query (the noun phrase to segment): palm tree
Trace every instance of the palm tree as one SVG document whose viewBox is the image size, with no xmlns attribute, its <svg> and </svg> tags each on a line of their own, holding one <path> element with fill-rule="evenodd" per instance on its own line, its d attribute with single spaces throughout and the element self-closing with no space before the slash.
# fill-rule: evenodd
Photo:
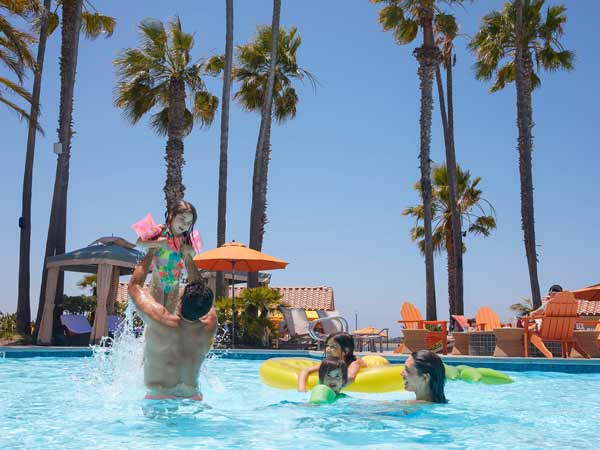
<svg viewBox="0 0 600 450">
<path fill-rule="evenodd" d="M 209 71 L 205 62 L 193 63 L 190 54 L 194 44 L 193 35 L 182 31 L 180 18 L 176 17 L 168 23 L 168 29 L 164 27 L 163 23 L 154 19 L 146 19 L 139 24 L 140 44 L 139 48 L 125 48 L 114 61 L 119 79 L 115 104 L 118 108 L 122 108 L 127 119 L 134 124 L 155 107 L 160 109 L 151 116 L 151 126 L 158 135 L 167 136 L 165 160 L 167 164 L 167 174 L 164 189 L 167 210 L 183 199 L 185 187 L 182 182 L 182 171 L 184 163 L 184 149 L 183 138 L 191 132 L 195 122 L 199 122 L 200 126 L 209 126 L 213 121 L 219 100 L 207 90 L 202 76 Z M 191 100 L 191 107 L 186 106 L 188 95 Z"/>
<path fill-rule="evenodd" d="M 422 45 L 415 49 L 413 53 L 419 63 L 418 74 L 420 82 L 421 99 L 420 104 L 420 149 L 421 193 L 425 207 L 424 214 L 426 283 L 426 314 L 427 320 L 437 320 L 432 233 L 431 200 L 431 167 L 430 163 L 431 121 L 433 105 L 432 88 L 434 75 L 442 57 L 439 48 L 435 45 L 433 21 L 435 13 L 439 11 L 436 0 L 371 0 L 372 3 L 383 3 L 387 4 L 379 11 L 379 21 L 385 31 L 393 30 L 395 39 L 398 44 L 409 44 L 415 40 L 421 28 L 423 36 Z M 446 0 L 445 3 L 462 3 L 462 0 Z"/>
<path fill-rule="evenodd" d="M 449 294 L 450 296 L 450 286 L 455 276 L 453 272 L 455 268 L 454 260 L 456 256 L 452 240 L 453 232 L 449 196 L 449 180 L 447 166 L 438 166 L 433 169 L 432 214 L 434 224 L 432 238 L 434 252 L 440 253 L 444 249 L 447 255 L 447 263 Z M 471 175 L 469 171 L 463 171 L 457 165 L 458 201 L 457 205 L 462 221 L 468 223 L 465 235 L 471 234 L 487 236 L 496 228 L 496 221 L 494 215 L 494 210 L 490 203 L 482 197 L 482 191 L 478 188 L 481 178 L 477 177 L 471 181 Z M 424 218 L 424 206 L 421 204 L 404 209 L 403 215 L 414 217 L 418 223 L 411 229 L 411 238 L 418 243 L 421 253 L 425 255 L 425 230 L 421 224 Z M 449 315 L 459 314 L 458 305 L 452 302 L 452 298 L 449 296 Z M 421 192 L 421 183 L 417 182 L 414 189 Z M 463 244 L 461 253 L 465 252 L 467 247 Z"/>
<path fill-rule="evenodd" d="M 275 35 L 278 39 L 276 64 L 272 64 L 271 50 L 273 37 L 272 28 L 265 26 L 259 26 L 255 38 L 251 43 L 237 47 L 237 64 L 233 71 L 233 78 L 240 83 L 240 87 L 233 97 L 246 111 L 261 111 L 261 129 L 255 155 L 253 181 L 253 196 L 251 214 L 250 239 L 250 247 L 256 250 L 261 250 L 267 217 L 266 212 L 266 200 L 268 176 L 268 168 L 270 157 L 270 136 L 273 117 L 279 124 L 295 117 L 299 98 L 292 84 L 293 80 L 303 80 L 306 76 L 315 87 L 316 80 L 313 75 L 298 66 L 296 54 L 301 42 L 296 26 L 286 30 L 281 27 Z M 257 286 L 257 273 L 249 274 L 249 287 Z M 269 99 L 269 81 L 272 75 L 274 76 L 272 98 Z M 273 106 L 265 112 L 265 102 Z"/>
<path fill-rule="evenodd" d="M 447 110 L 444 99 L 444 90 L 440 66 L 436 66 L 436 78 L 444 136 L 446 155 L 446 165 L 448 174 L 449 202 L 452 224 L 452 237 L 454 260 L 455 267 L 453 269 L 454 279 L 448 279 L 449 303 L 455 306 L 456 315 L 464 315 L 462 245 L 462 235 L 460 214 L 457 203 L 458 190 L 454 133 L 453 86 L 452 68 L 455 62 L 454 41 L 458 34 L 458 26 L 455 16 L 441 12 L 437 12 L 434 21 L 436 36 L 436 43 L 442 51 L 442 63 L 446 71 Z"/>
<path fill-rule="evenodd" d="M 33 97 L 22 86 L 26 69 L 34 69 L 35 80 L 39 79 L 40 64 L 35 64 L 28 46 L 36 40 L 30 34 L 14 28 L 4 15 L 0 15 L 0 61 L 13 73 L 17 76 L 18 84 L 4 77 L 0 77 L 0 102 L 6 105 L 21 117 L 28 120 L 30 132 L 34 134 L 42 129 L 37 125 L 37 107 L 35 103 L 36 83 L 34 83 L 34 93 Z M 31 176 L 27 176 L 27 170 L 31 170 L 33 163 L 32 155 L 28 152 L 26 156 L 26 170 L 23 193 L 23 213 L 19 221 L 19 226 L 21 230 L 21 251 L 19 267 L 19 294 L 17 303 L 16 324 L 17 333 L 21 335 L 29 335 L 31 318 L 29 291 L 29 253 L 30 231 L 29 224 L 31 193 Z M 33 14 L 37 13 L 38 7 L 37 3 L 30 0 L 0 0 L 0 11 L 25 19 L 30 19 Z M 2 94 L 2 90 L 15 94 L 31 104 L 31 109 L 29 114 Z M 45 43 L 40 41 L 38 48 L 38 56 L 39 50 Z M 29 186 L 25 185 L 29 179 Z"/>
<path fill-rule="evenodd" d="M 27 70 L 33 69 L 35 65 L 29 46 L 35 42 L 35 38 L 29 33 L 19 30 L 8 20 L 9 15 L 26 19 L 32 14 L 34 6 L 30 0 L 0 0 L 0 62 L 17 78 L 16 82 L 4 77 L 0 77 L 0 102 L 18 115 L 22 119 L 30 120 L 30 115 L 16 103 L 7 97 L 5 93 L 19 97 L 29 103 L 31 102 L 31 95 L 22 85 Z"/>
<path fill-rule="evenodd" d="M 267 68 L 268 77 L 260 85 L 263 91 L 262 98 L 261 119 L 255 155 L 252 185 L 252 200 L 251 205 L 249 243 L 250 248 L 260 251 L 262 247 L 265 227 L 267 222 L 266 207 L 266 198 L 268 178 L 268 166 L 270 158 L 270 133 L 272 117 L 272 111 L 279 46 L 281 0 L 273 0 L 272 24 L 269 31 L 270 37 L 265 31 L 265 36 L 270 38 L 270 46 L 267 53 L 266 41 L 256 41 L 262 44 L 262 53 L 259 55 L 263 66 Z M 258 287 L 258 273 L 248 273 L 247 286 L 251 288 Z M 248 79 L 257 78 L 259 66 L 247 59 L 252 70 Z M 245 88 L 256 92 L 259 88 L 246 84 Z"/>
<path fill-rule="evenodd" d="M 518 302 L 509 306 L 510 310 L 515 312 L 521 316 L 526 316 L 530 314 L 534 309 L 533 304 L 530 298 L 524 297 Z"/>
<path fill-rule="evenodd" d="M 573 70 L 574 53 L 564 48 L 559 40 L 564 34 L 563 26 L 566 22 L 566 7 L 562 5 L 548 7 L 544 18 L 542 12 L 545 0 L 516 0 L 516 2 L 507 2 L 501 11 L 495 11 L 483 17 L 481 28 L 469 44 L 470 49 L 476 53 L 477 61 L 475 65 L 476 77 L 480 80 L 490 80 L 493 76 L 496 80 L 489 91 L 494 92 L 501 90 L 509 83 L 516 81 L 517 93 L 517 109 L 519 166 L 521 190 L 521 216 L 533 304 L 535 308 L 541 307 L 541 296 L 538 278 L 534 215 L 532 160 L 533 141 L 532 134 L 533 121 L 532 116 L 532 91 L 542 84 L 538 74 L 543 69 L 553 71 L 564 69 Z"/>
<path fill-rule="evenodd" d="M 223 245 L 226 240 L 226 225 L 227 191 L 228 149 L 229 115 L 231 93 L 231 78 L 233 58 L 233 0 L 226 0 L 226 30 L 225 53 L 221 115 L 220 159 L 219 168 L 218 218 L 217 221 L 217 246 Z M 216 297 L 221 297 L 225 296 L 224 276 L 223 272 L 217 272 L 216 281 Z"/>
<path fill-rule="evenodd" d="M 113 33 L 116 22 L 114 18 L 99 14 L 87 0 L 85 3 L 87 8 L 83 8 L 83 0 L 61 0 L 56 3 L 56 8 L 48 17 L 49 35 L 59 24 L 57 9 L 62 8 L 61 35 L 60 76 L 61 82 L 58 133 L 58 142 L 62 151 L 58 153 L 50 218 L 46 243 L 45 258 L 64 253 L 66 244 L 67 201 L 72 130 L 72 118 L 77 61 L 80 31 L 87 37 L 93 39 L 103 35 L 109 38 Z M 36 325 L 36 331 L 39 327 L 45 302 L 45 294 L 47 274 L 44 260 Z M 55 304 L 60 305 L 63 296 L 64 278 L 62 271 L 58 279 Z M 92 8 L 93 12 L 88 9 Z"/>
</svg>

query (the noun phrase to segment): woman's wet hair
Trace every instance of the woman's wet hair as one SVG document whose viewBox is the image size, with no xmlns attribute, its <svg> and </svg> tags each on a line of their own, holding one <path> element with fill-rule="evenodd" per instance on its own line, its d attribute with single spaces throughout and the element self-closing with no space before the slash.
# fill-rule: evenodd
<svg viewBox="0 0 600 450">
<path fill-rule="evenodd" d="M 445 367 L 440 357 L 435 353 L 428 350 L 420 350 L 411 354 L 414 361 L 414 365 L 419 375 L 429 374 L 429 387 L 431 394 L 431 399 L 433 403 L 448 403 L 444 393 L 445 375 Z"/>
<path fill-rule="evenodd" d="M 321 362 L 318 373 L 320 383 L 323 383 L 326 375 L 331 372 L 338 369 L 341 371 L 342 379 L 342 384 L 345 385 L 348 380 L 348 367 L 346 363 L 342 360 L 337 358 L 327 358 Z"/>
<path fill-rule="evenodd" d="M 207 314 L 213 305 L 213 295 L 212 291 L 204 281 L 188 283 L 185 288 L 181 301 L 181 314 L 184 319 L 195 321 Z"/>
<path fill-rule="evenodd" d="M 349 334 L 345 332 L 337 332 L 329 335 L 325 342 L 325 346 L 331 340 L 337 343 L 340 347 L 344 356 L 344 363 L 348 366 L 357 359 L 354 353 L 354 341 L 353 337 Z"/>
</svg>

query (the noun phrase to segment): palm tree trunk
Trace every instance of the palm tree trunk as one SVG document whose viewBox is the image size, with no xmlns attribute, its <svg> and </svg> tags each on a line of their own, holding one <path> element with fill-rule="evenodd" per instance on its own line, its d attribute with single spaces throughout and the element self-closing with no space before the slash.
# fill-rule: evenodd
<svg viewBox="0 0 600 450">
<path fill-rule="evenodd" d="M 227 198 L 228 154 L 228 142 L 229 118 L 232 64 L 233 54 L 233 0 L 226 0 L 226 33 L 225 56 L 225 66 L 224 70 L 221 118 L 220 155 L 219 176 L 218 210 L 217 233 L 217 246 L 224 245 L 226 238 L 226 220 Z M 225 294 L 225 289 L 224 276 L 223 272 L 216 272 L 216 297 L 223 297 Z"/>
<path fill-rule="evenodd" d="M 185 188 L 182 182 L 182 170 L 185 163 L 183 138 L 185 127 L 185 100 L 186 94 L 184 81 L 179 78 L 171 77 L 169 87 L 168 135 L 165 158 L 167 169 L 167 174 L 164 189 L 167 210 L 169 210 L 180 201 L 183 200 Z"/>
<path fill-rule="evenodd" d="M 449 320 L 452 315 L 458 314 L 456 311 L 457 307 L 456 303 L 456 297 L 451 297 L 450 294 L 452 292 L 456 292 L 456 286 L 454 286 L 456 278 L 455 269 L 456 271 L 456 265 L 454 249 L 452 239 L 452 230 L 451 224 L 446 231 L 446 241 L 445 243 L 447 255 L 447 268 L 448 278 L 449 306 Z"/>
<path fill-rule="evenodd" d="M 535 235 L 534 210 L 532 171 L 532 130 L 531 75 L 533 68 L 530 54 L 526 46 L 523 42 L 523 7 L 522 0 L 516 0 L 516 16 L 516 74 L 515 79 L 517 94 L 518 151 L 519 155 L 519 166 L 521 189 L 521 205 L 522 227 L 524 234 L 524 241 L 529 273 L 531 291 L 534 308 L 538 308 L 542 305 L 537 270 L 537 257 Z"/>
<path fill-rule="evenodd" d="M 433 248 L 432 237 L 432 212 L 431 208 L 432 200 L 430 147 L 431 139 L 431 122 L 433 105 L 432 88 L 435 71 L 440 59 L 440 51 L 434 44 L 432 23 L 433 19 L 433 7 L 419 7 L 419 21 L 423 30 L 424 40 L 422 47 L 415 49 L 414 54 L 419 63 L 418 74 L 420 81 L 421 98 L 420 111 L 420 163 L 422 195 L 424 210 L 424 225 L 426 280 L 426 320 L 437 320 L 436 306 Z"/>
<path fill-rule="evenodd" d="M 30 285 L 30 252 L 31 230 L 31 209 L 33 168 L 38 121 L 43 68 L 48 30 L 48 15 L 51 5 L 51 0 L 45 0 L 41 23 L 33 87 L 28 134 L 22 196 L 22 215 L 19 223 L 20 229 L 20 248 L 18 296 L 16 320 L 16 330 L 18 334 L 27 335 L 31 334 Z"/>
<path fill-rule="evenodd" d="M 266 180 L 262 173 L 265 166 L 264 155 L 265 141 L 268 127 L 270 133 L 270 125 L 272 113 L 272 103 L 277 57 L 280 15 L 281 9 L 281 0 L 273 0 L 273 11 L 271 31 L 272 36 L 270 69 L 266 87 L 264 101 L 261 112 L 261 122 L 255 157 L 253 178 L 252 201 L 250 221 L 250 235 L 249 244 L 250 248 L 260 251 L 262 248 L 265 220 L 266 202 Z M 248 273 L 248 287 L 258 287 L 258 273 Z"/>
<path fill-rule="evenodd" d="M 453 88 L 452 57 L 452 52 L 446 68 L 447 95 L 448 101 L 448 131 L 450 147 L 446 149 L 446 156 L 449 190 L 449 197 L 451 214 L 452 234 L 455 278 L 454 285 L 455 300 L 454 303 L 455 306 L 453 314 L 460 315 L 464 315 L 464 307 L 463 266 L 461 214 L 458 205 L 458 184 L 454 132 Z"/>
<path fill-rule="evenodd" d="M 72 130 L 72 120 L 74 89 L 75 82 L 79 39 L 81 24 L 82 0 L 63 0 L 62 5 L 61 54 L 60 61 L 61 85 L 58 136 L 59 141 L 62 145 L 62 153 L 58 155 L 50 220 L 47 239 L 45 257 L 65 253 L 66 239 L 67 207 L 70 157 Z M 44 262 L 36 326 L 38 330 L 45 300 L 46 274 L 45 260 Z M 62 302 L 64 283 L 64 276 L 61 271 L 57 286 L 55 305 L 59 306 Z M 60 308 L 55 308 L 57 314 Z M 60 327 L 56 320 L 56 326 Z"/>
</svg>

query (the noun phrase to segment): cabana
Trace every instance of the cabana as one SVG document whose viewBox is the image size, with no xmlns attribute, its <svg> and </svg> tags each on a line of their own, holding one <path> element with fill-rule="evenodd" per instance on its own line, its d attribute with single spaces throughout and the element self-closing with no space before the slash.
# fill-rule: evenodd
<svg viewBox="0 0 600 450">
<path fill-rule="evenodd" d="M 102 237 L 88 246 L 71 252 L 46 258 L 47 278 L 44 307 L 37 340 L 38 344 L 51 345 L 54 316 L 56 290 L 60 271 L 70 271 L 75 272 L 97 274 L 97 305 L 93 327 L 90 338 L 90 344 L 97 344 L 102 337 L 107 335 L 108 328 L 107 315 L 114 313 L 114 306 L 119 284 L 119 278 L 123 275 L 130 275 L 143 255 L 135 249 L 135 245 L 120 237 Z"/>
</svg>

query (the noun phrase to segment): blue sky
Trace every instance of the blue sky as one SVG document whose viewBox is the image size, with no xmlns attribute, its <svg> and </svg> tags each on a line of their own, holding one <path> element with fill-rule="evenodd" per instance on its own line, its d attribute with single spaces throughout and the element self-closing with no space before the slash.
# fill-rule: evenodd
<svg viewBox="0 0 600 450">
<path fill-rule="evenodd" d="M 377 22 L 377 7 L 367 1 L 283 2 L 282 26 L 297 26 L 303 41 L 297 57 L 301 65 L 317 76 L 320 85 L 315 93 L 308 83 L 298 86 L 300 100 L 296 120 L 273 127 L 268 202 L 269 219 L 263 251 L 290 261 L 288 269 L 273 273 L 273 286 L 333 286 L 338 309 L 353 322 L 357 310 L 359 326 L 390 327 L 392 336 L 398 334 L 399 308 L 405 299 L 424 309 L 424 262 L 408 233 L 414 221 L 401 215 L 402 209 L 419 201 L 412 184 L 418 179 L 419 95 L 413 45 L 399 47 Z M 74 130 L 69 197 L 67 249 L 79 248 L 106 234 L 134 238 L 129 225 L 150 211 L 159 218 L 163 213 L 164 139 L 153 134 L 146 120 L 131 127 L 113 105 L 115 77 L 112 61 L 120 49 L 137 45 L 136 25 L 147 16 L 165 20 L 179 13 L 185 30 L 195 33 L 195 58 L 221 53 L 224 46 L 224 2 L 192 1 L 162 2 L 151 0 L 143 2 L 96 2 L 103 13 L 117 17 L 118 25 L 113 38 L 81 42 L 75 95 Z M 599 246 L 596 234 L 600 213 L 597 201 L 600 155 L 596 133 L 600 99 L 597 75 L 600 71 L 594 39 L 600 3 L 570 1 L 564 45 L 576 52 L 576 69 L 570 73 L 543 73 L 543 86 L 534 94 L 534 183 L 540 282 L 542 291 L 555 282 L 572 289 L 600 282 L 597 261 Z M 464 261 L 466 314 L 473 315 L 480 305 L 491 305 L 504 318 L 510 318 L 509 305 L 530 292 L 521 230 L 517 159 L 514 86 L 495 94 L 488 94 L 489 85 L 475 81 L 471 67 L 475 59 L 465 50 L 466 37 L 457 42 L 458 60 L 455 72 L 456 147 L 459 164 L 482 178 L 481 189 L 497 211 L 498 228 L 489 238 L 469 237 Z M 56 160 L 51 147 L 56 138 L 59 91 L 58 63 L 59 35 L 49 40 L 44 77 L 41 122 L 47 137 L 38 137 L 34 174 L 32 248 L 32 312 L 36 307 Z M 2 208 L 5 213 L 0 240 L 5 256 L 0 260 L 1 286 L 0 311 L 16 311 L 21 193 L 27 127 L 8 111 L 0 108 L 3 145 Z M 207 130 L 196 129 L 185 142 L 187 198 L 196 205 L 206 249 L 216 246 L 216 231 L 219 119 Z M 252 164 L 259 123 L 258 117 L 231 106 L 228 240 L 248 241 Z M 253 36 L 257 25 L 270 23 L 271 1 L 236 2 L 235 43 L 245 43 Z M 482 15 L 501 6 L 503 1 L 487 0 L 456 10 L 463 34 L 474 35 Z M 442 254 L 435 259 L 438 317 L 447 318 L 446 259 Z M 445 161 L 438 109 L 435 105 L 431 155 L 436 164 Z M 67 275 L 67 293 L 77 293 L 77 275 Z M 207 78 L 208 87 L 220 97 L 221 81 Z"/>
</svg>

